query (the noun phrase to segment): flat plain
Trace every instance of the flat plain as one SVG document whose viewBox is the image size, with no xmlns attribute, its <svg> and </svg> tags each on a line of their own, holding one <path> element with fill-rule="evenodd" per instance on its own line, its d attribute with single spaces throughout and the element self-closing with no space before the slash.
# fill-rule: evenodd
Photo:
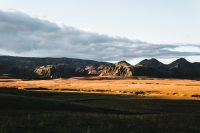
<svg viewBox="0 0 200 133">
<path fill-rule="evenodd" d="M 129 133 L 158 133 L 162 132 L 167 133 L 200 133 L 200 82 L 197 80 L 168 79 L 143 78 L 145 77 L 129 79 L 103 78 L 92 77 L 80 78 L 76 78 L 49 80 L 31 80 L 9 79 L 0 79 L 0 133 L 14 133 L 18 132 L 23 133 L 46 133 L 44 132 L 53 133 L 74 133 L 78 132 L 83 133 L 102 133 L 113 132 L 120 133 L 124 132 Z"/>
<path fill-rule="evenodd" d="M 5 87 L 10 88 L 17 88 L 21 90 L 41 91 L 62 92 L 68 92 L 91 93 L 95 93 L 121 95 L 130 95 L 148 97 L 160 98 L 179 99 L 194 99 L 198 100 L 200 97 L 200 81 L 196 80 L 171 79 L 162 79 L 150 78 L 140 77 L 129 79 L 123 79 L 103 77 L 77 77 L 73 78 L 66 79 L 44 80 L 31 80 L 7 79 L 0 79 L 0 87 L 5 88 Z"/>
</svg>

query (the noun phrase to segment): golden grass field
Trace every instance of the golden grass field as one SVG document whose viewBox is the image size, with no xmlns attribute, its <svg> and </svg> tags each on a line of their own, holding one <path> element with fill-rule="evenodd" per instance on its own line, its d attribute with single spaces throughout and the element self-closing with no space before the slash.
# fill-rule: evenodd
<svg viewBox="0 0 200 133">
<path fill-rule="evenodd" d="M 160 79 L 140 77 L 135 77 L 131 79 L 120 79 L 104 77 L 73 77 L 75 78 L 48 80 L 26 80 L 6 78 L 0 78 L 0 133 L 47 133 L 100 133 L 104 132 L 127 133 L 160 133 L 161 130 L 164 133 L 200 133 L 200 82 L 196 80 L 166 79 Z"/>
<path fill-rule="evenodd" d="M 45 80 L 31 80 L 27 81 L 12 79 L 0 79 L 0 87 L 5 87 L 9 88 L 14 87 L 19 89 L 37 91 L 51 91 L 60 92 L 67 91 L 65 92 L 73 91 L 71 92 L 93 93 L 116 94 L 123 95 L 134 95 L 147 97 L 173 99 L 200 99 L 200 81 L 194 80 L 172 79 L 162 79 L 148 78 L 126 79 L 117 79 L 101 78 L 95 77 L 85 78 L 78 77 L 74 78 L 65 79 Z"/>
</svg>

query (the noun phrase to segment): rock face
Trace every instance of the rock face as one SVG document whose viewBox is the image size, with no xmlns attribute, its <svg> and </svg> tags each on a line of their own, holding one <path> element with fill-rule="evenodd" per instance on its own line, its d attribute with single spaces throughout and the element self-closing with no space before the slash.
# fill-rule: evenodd
<svg viewBox="0 0 200 133">
<path fill-rule="evenodd" d="M 130 64 L 125 61 L 121 61 L 117 63 L 112 65 L 107 66 L 102 70 L 101 71 L 100 76 L 115 76 L 128 77 L 132 77 L 133 75 L 133 68 Z"/>
<path fill-rule="evenodd" d="M 51 65 L 46 65 L 48 66 L 43 66 L 35 68 L 34 72 L 36 72 L 34 73 L 40 77 L 40 78 L 51 79 L 57 78 L 61 77 L 61 72 L 60 74 L 61 68 L 59 66 Z"/>
<path fill-rule="evenodd" d="M 101 73 L 101 72 L 107 65 L 94 66 L 90 65 L 91 66 L 86 66 L 85 70 L 86 70 L 89 75 L 95 76 L 99 76 Z M 110 63 L 110 65 L 111 65 L 111 64 Z"/>
<path fill-rule="evenodd" d="M 47 66 L 43 66 L 35 68 L 34 72 L 37 76 L 39 78 L 43 79 L 47 79 L 64 78 L 77 76 L 81 77 L 82 76 L 97 76 L 99 75 L 101 70 L 106 66 L 103 65 L 99 66 L 91 65 L 83 67 L 71 67 L 67 65 L 45 65 Z"/>
</svg>

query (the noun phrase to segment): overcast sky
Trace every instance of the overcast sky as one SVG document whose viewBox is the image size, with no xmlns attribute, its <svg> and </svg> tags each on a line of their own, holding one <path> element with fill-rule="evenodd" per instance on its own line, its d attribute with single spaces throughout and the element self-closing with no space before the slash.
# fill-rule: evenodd
<svg viewBox="0 0 200 133">
<path fill-rule="evenodd" d="M 191 61 L 200 61 L 200 1 L 198 0 L 122 0 L 49 0 L 0 0 L 0 54 L 4 55 L 56 57 L 68 57 L 88 59 L 92 59 L 102 61 L 109 61 L 128 60 L 133 64 L 142 59 L 155 57 L 166 63 L 180 57 L 184 57 Z"/>
</svg>

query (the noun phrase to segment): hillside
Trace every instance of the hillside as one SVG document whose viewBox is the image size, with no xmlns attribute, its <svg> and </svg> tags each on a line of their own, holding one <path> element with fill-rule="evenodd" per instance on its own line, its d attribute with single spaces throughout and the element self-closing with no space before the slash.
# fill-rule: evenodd
<svg viewBox="0 0 200 133">
<path fill-rule="evenodd" d="M 100 68 L 101 70 L 104 65 L 108 65 L 111 63 L 92 61 L 94 60 L 87 60 L 68 58 L 40 58 L 20 57 L 4 56 L 0 56 L 0 74 L 3 75 L 10 75 L 22 78 L 58 78 L 63 77 L 82 76 L 97 75 L 97 73 Z"/>
</svg>

